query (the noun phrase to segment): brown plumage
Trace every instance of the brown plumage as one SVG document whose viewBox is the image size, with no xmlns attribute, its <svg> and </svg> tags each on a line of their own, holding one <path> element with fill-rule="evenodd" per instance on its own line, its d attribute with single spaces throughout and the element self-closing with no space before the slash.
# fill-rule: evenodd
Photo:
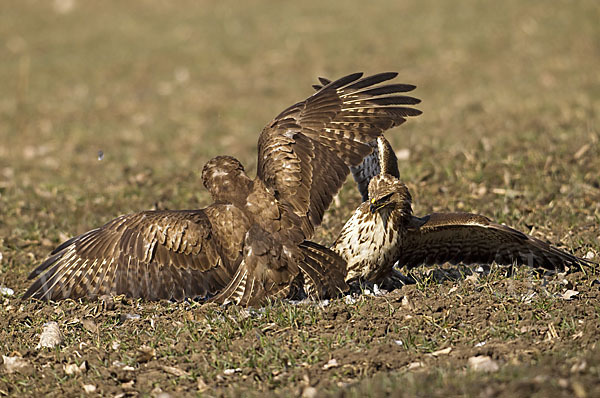
<svg viewBox="0 0 600 398">
<path fill-rule="evenodd" d="M 381 175 L 372 175 L 368 188 L 369 201 L 362 203 L 344 227 L 331 248 L 348 262 L 347 281 L 359 279 L 381 284 L 387 277 L 392 276 L 394 266 L 411 268 L 423 264 L 431 265 L 444 263 L 487 264 L 495 263 L 503 265 L 521 264 L 553 270 L 568 267 L 579 267 L 591 262 L 572 255 L 536 238 L 532 237 L 506 226 L 495 223 L 481 215 L 466 213 L 435 213 L 422 217 L 412 215 L 411 196 L 407 188 L 398 178 L 387 173 L 391 171 L 398 175 L 396 163 L 389 158 L 391 152 L 386 156 L 379 156 Z M 379 137 L 380 145 L 385 138 Z"/>
<path fill-rule="evenodd" d="M 248 177 L 239 161 L 229 156 L 217 156 L 205 165 L 202 175 L 203 183 L 215 202 L 202 210 L 143 212 L 119 217 L 103 226 L 67 241 L 54 250 L 49 258 L 31 273 L 30 278 L 38 277 L 24 295 L 41 299 L 95 297 L 106 294 L 120 294 L 147 299 L 176 299 L 213 296 L 212 300 L 222 303 L 231 302 L 247 305 L 260 304 L 265 298 L 286 296 L 295 288 L 303 285 L 308 292 L 318 296 L 331 295 L 345 289 L 345 262 L 333 252 L 308 240 L 349 172 L 349 166 L 357 166 L 371 151 L 370 142 L 387 130 L 404 122 L 406 117 L 419 115 L 420 111 L 404 105 L 416 104 L 419 100 L 399 94 L 411 90 L 414 86 L 382 83 L 394 78 L 397 73 L 382 73 L 364 78 L 358 73 L 329 82 L 311 97 L 286 109 L 262 130 L 258 143 L 258 168 L 255 180 Z"/>
</svg>

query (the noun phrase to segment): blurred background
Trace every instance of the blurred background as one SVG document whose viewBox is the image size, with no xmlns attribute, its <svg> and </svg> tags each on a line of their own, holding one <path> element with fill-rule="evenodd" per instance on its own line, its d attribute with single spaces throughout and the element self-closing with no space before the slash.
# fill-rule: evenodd
<svg viewBox="0 0 600 398">
<path fill-rule="evenodd" d="M 387 134 L 400 156 L 401 173 L 413 192 L 417 213 L 441 209 L 479 212 L 532 233 L 535 224 L 547 238 L 574 246 L 585 243 L 598 245 L 599 204 L 600 4 L 596 0 L 582 1 L 394 1 L 203 1 L 87 2 L 72 0 L 39 1 L 23 0 L 0 3 L 0 251 L 4 253 L 2 278 L 22 281 L 27 270 L 61 240 L 99 225 L 120 214 L 150 208 L 197 208 L 210 202 L 198 176 L 204 163 L 219 153 L 239 158 L 252 176 L 256 166 L 256 141 L 263 126 L 284 108 L 309 96 L 318 75 L 334 79 L 352 72 L 399 71 L 398 82 L 417 84 L 414 95 L 422 100 L 423 115 Z M 348 184 L 326 218 L 320 237 L 329 242 L 358 203 L 358 195 Z"/>
</svg>

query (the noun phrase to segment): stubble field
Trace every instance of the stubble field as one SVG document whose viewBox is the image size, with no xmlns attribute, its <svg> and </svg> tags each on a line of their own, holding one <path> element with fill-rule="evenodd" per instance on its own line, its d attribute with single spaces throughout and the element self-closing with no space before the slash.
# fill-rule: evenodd
<svg viewBox="0 0 600 398">
<path fill-rule="evenodd" d="M 28 285 L 27 275 L 59 243 L 123 214 L 146 209 L 201 208 L 210 202 L 199 175 L 203 164 L 218 153 L 236 156 L 253 176 L 256 166 L 256 142 L 261 128 L 285 107 L 310 95 L 317 76 L 335 78 L 351 72 L 399 71 L 401 82 L 416 84 L 422 115 L 385 134 L 400 155 L 400 174 L 412 192 L 416 215 L 438 210 L 477 212 L 598 262 L 600 249 L 600 68 L 600 6 L 594 1 L 521 2 L 512 0 L 494 4 L 475 1 L 329 2 L 87 2 L 59 0 L 6 2 L 0 5 L 0 228 L 0 286 L 12 289 L 15 294 L 0 296 L 0 353 L 24 363 L 16 373 L 0 365 L 0 395 L 43 396 L 116 395 L 297 396 L 600 396 L 600 279 L 597 268 L 545 277 L 519 267 L 510 275 L 494 267 L 489 274 L 471 275 L 466 267 L 419 268 L 413 271 L 419 282 L 382 296 L 364 295 L 316 303 L 275 302 L 261 309 L 224 308 L 187 303 L 150 303 L 118 298 L 109 302 L 38 303 L 19 299 Z M 317 241 L 330 244 L 360 201 L 350 178 L 317 231 Z M 56 321 L 65 339 L 57 349 L 36 348 L 45 322 Z"/>
</svg>

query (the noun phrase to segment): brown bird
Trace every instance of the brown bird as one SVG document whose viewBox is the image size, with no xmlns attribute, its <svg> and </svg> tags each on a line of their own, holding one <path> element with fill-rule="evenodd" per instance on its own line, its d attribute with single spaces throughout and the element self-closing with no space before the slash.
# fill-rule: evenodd
<svg viewBox="0 0 600 398">
<path fill-rule="evenodd" d="M 368 200 L 361 204 L 344 227 L 331 248 L 347 261 L 347 281 L 361 280 L 380 284 L 385 282 L 386 278 L 394 276 L 394 266 L 411 268 L 423 264 L 431 265 L 444 263 L 485 264 L 496 263 L 502 265 L 521 264 L 553 270 L 582 266 L 590 262 L 567 253 L 545 242 L 504 225 L 498 224 L 481 215 L 466 213 L 435 213 L 422 217 L 413 216 L 410 194 L 406 185 L 398 179 L 397 160 L 391 147 L 382 136 L 376 139 L 379 151 L 364 159 L 363 164 L 378 162 L 381 173 L 373 176 L 366 172 L 361 175 L 367 179 L 371 178 L 368 188 Z M 370 164 L 369 170 L 378 169 Z"/>
<path fill-rule="evenodd" d="M 168 211 L 146 211 L 119 217 L 98 228 L 71 239 L 57 247 L 46 260 L 30 274 L 29 278 L 37 278 L 23 296 L 49 300 L 123 294 L 148 299 L 210 298 L 219 303 L 233 302 L 243 305 L 255 305 L 270 297 L 284 297 L 303 284 L 309 294 L 320 296 L 332 295 L 347 288 L 344 281 L 345 262 L 331 250 L 308 241 L 349 172 L 349 166 L 357 166 L 372 149 L 367 143 L 420 112 L 409 106 L 419 103 L 418 99 L 399 94 L 415 89 L 411 85 L 381 84 L 396 77 L 397 73 L 383 73 L 363 78 L 360 72 L 326 84 L 309 98 L 286 109 L 263 129 L 258 142 L 258 166 L 256 179 L 248 177 L 239 161 L 229 156 L 217 156 L 205 165 L 202 174 L 203 184 L 214 200 L 213 204 L 202 210 Z"/>
</svg>

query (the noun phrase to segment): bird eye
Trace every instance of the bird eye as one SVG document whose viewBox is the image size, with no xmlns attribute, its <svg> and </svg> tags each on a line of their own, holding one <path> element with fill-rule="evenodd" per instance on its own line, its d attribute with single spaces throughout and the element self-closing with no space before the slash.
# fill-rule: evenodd
<svg viewBox="0 0 600 398">
<path fill-rule="evenodd" d="M 392 193 L 389 194 L 384 196 L 377 201 L 378 204 L 382 204 L 386 202 L 391 198 L 392 194 Z"/>
</svg>

